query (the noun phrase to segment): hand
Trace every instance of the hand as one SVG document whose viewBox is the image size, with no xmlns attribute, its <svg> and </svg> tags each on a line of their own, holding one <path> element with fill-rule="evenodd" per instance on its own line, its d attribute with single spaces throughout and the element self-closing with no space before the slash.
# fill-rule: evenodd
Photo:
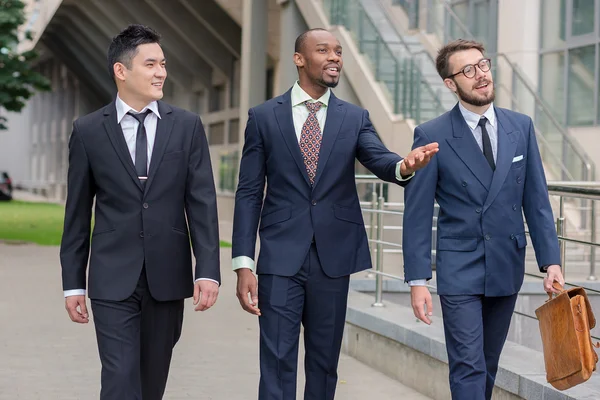
<svg viewBox="0 0 600 400">
<path fill-rule="evenodd" d="M 400 170 L 402 176 L 409 176 L 416 171 L 426 166 L 429 162 L 431 158 L 435 154 L 439 151 L 439 145 L 437 142 L 433 142 L 424 146 L 421 146 L 414 149 L 403 159 Z"/>
<path fill-rule="evenodd" d="M 433 316 L 432 298 L 428 288 L 424 286 L 411 286 L 411 302 L 414 314 L 418 319 L 430 325 L 432 321 L 429 317 Z M 425 311 L 425 305 L 427 310 L 427 314 Z"/>
<path fill-rule="evenodd" d="M 564 278 L 561 271 L 561 267 L 558 265 L 552 265 L 547 268 L 547 275 L 544 279 L 544 290 L 548 293 L 560 293 L 560 291 L 554 288 L 553 285 L 554 282 L 558 282 L 564 288 Z"/>
<path fill-rule="evenodd" d="M 65 302 L 65 307 L 70 317 L 73 322 L 78 323 L 84 324 L 89 322 L 89 317 L 86 305 L 85 295 L 78 295 L 66 297 Z"/>
<path fill-rule="evenodd" d="M 194 292 L 193 296 L 195 308 L 195 311 L 205 311 L 212 307 L 215 303 L 217 299 L 219 291 L 219 285 L 213 281 L 207 280 L 200 280 L 195 283 L 194 288 Z"/>
<path fill-rule="evenodd" d="M 237 283 L 237 297 L 243 309 L 251 314 L 259 316 L 261 315 L 260 309 L 258 307 L 258 294 L 257 279 L 251 270 L 247 268 L 241 268 L 236 270 L 238 278 Z"/>
</svg>

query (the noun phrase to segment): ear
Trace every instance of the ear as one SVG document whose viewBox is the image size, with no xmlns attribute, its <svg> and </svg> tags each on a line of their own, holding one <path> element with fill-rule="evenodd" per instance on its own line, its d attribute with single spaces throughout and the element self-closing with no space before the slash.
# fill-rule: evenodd
<svg viewBox="0 0 600 400">
<path fill-rule="evenodd" d="M 294 64 L 295 64 L 297 68 L 303 67 L 304 65 L 304 58 L 301 54 L 296 52 L 293 57 L 294 59 Z"/>
<path fill-rule="evenodd" d="M 122 81 L 124 81 L 126 77 L 126 71 L 127 69 L 124 64 L 120 63 L 121 62 L 116 62 L 113 66 L 113 70 L 115 78 L 116 79 Z"/>
<path fill-rule="evenodd" d="M 444 82 L 445 86 L 453 92 L 455 93 L 457 90 L 456 84 L 453 79 L 448 78 L 443 80 L 445 81 Z"/>
</svg>

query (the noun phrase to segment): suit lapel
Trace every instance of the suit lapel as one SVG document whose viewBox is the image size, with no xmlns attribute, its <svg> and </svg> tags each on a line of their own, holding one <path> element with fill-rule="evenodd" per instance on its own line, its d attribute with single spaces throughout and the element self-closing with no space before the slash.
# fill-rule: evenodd
<svg viewBox="0 0 600 400">
<path fill-rule="evenodd" d="M 158 104 L 159 112 L 162 118 L 158 118 L 154 145 L 150 162 L 148 178 L 145 189 L 147 193 L 153 181 L 157 170 L 160 164 L 170 137 L 174 123 L 171 107 L 159 100 Z"/>
<path fill-rule="evenodd" d="M 512 127 L 505 118 L 501 110 L 496 109 L 496 113 L 498 126 L 498 151 L 496 164 L 496 168 L 484 206 L 483 211 L 487 210 L 494 200 L 500 191 L 512 165 L 512 160 L 514 156 L 518 142 L 519 136 L 519 131 L 512 131 Z"/>
<path fill-rule="evenodd" d="M 114 102 L 105 107 L 104 112 L 104 122 L 103 124 L 110 140 L 116 152 L 124 167 L 134 182 L 140 190 L 144 190 L 139 180 L 130 154 L 121 128 L 117 121 L 116 106 Z"/>
<path fill-rule="evenodd" d="M 303 177 L 306 183 L 310 186 L 310 182 L 303 159 L 298 142 L 293 121 L 291 99 L 291 89 L 278 99 L 278 103 L 274 108 L 275 116 L 280 130 L 285 142 Z"/>
<path fill-rule="evenodd" d="M 486 189 L 489 190 L 492 179 L 494 174 L 476 141 L 469 127 L 465 121 L 457 104 L 451 112 L 451 118 L 453 133 L 453 137 L 447 140 L 448 143 L 458 156 Z"/>
<path fill-rule="evenodd" d="M 341 102 L 331 92 L 329 103 L 327 109 L 327 116 L 323 133 L 321 146 L 315 179 L 313 187 L 316 187 L 319 181 L 325 167 L 334 144 L 341 127 L 345 114 L 345 108 Z"/>
</svg>

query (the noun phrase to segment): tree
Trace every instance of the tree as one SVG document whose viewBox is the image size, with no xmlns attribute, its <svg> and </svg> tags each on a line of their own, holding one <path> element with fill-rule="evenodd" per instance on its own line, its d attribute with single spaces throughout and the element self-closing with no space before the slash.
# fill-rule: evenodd
<svg viewBox="0 0 600 400">
<path fill-rule="evenodd" d="M 51 87 L 50 82 L 44 76 L 33 70 L 33 61 L 39 56 L 35 50 L 26 51 L 20 54 L 16 52 L 19 41 L 19 27 L 26 21 L 25 12 L 25 5 L 22 0 L 0 0 L 0 107 L 13 112 L 20 112 L 26 104 L 27 100 L 34 95 L 36 91 L 49 91 Z M 0 130 L 7 129 L 5 117 L 0 116 Z M 32 40 L 31 32 L 25 32 L 25 40 Z"/>
</svg>

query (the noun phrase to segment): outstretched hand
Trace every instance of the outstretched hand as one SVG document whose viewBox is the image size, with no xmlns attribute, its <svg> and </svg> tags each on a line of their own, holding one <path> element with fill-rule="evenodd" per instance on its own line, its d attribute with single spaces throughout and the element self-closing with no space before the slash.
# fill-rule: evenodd
<svg viewBox="0 0 600 400">
<path fill-rule="evenodd" d="M 401 175 L 405 177 L 410 175 L 416 171 L 426 166 L 434 155 L 439 151 L 439 145 L 437 142 L 433 142 L 424 146 L 421 146 L 414 149 L 404 158 L 400 168 Z"/>
</svg>

